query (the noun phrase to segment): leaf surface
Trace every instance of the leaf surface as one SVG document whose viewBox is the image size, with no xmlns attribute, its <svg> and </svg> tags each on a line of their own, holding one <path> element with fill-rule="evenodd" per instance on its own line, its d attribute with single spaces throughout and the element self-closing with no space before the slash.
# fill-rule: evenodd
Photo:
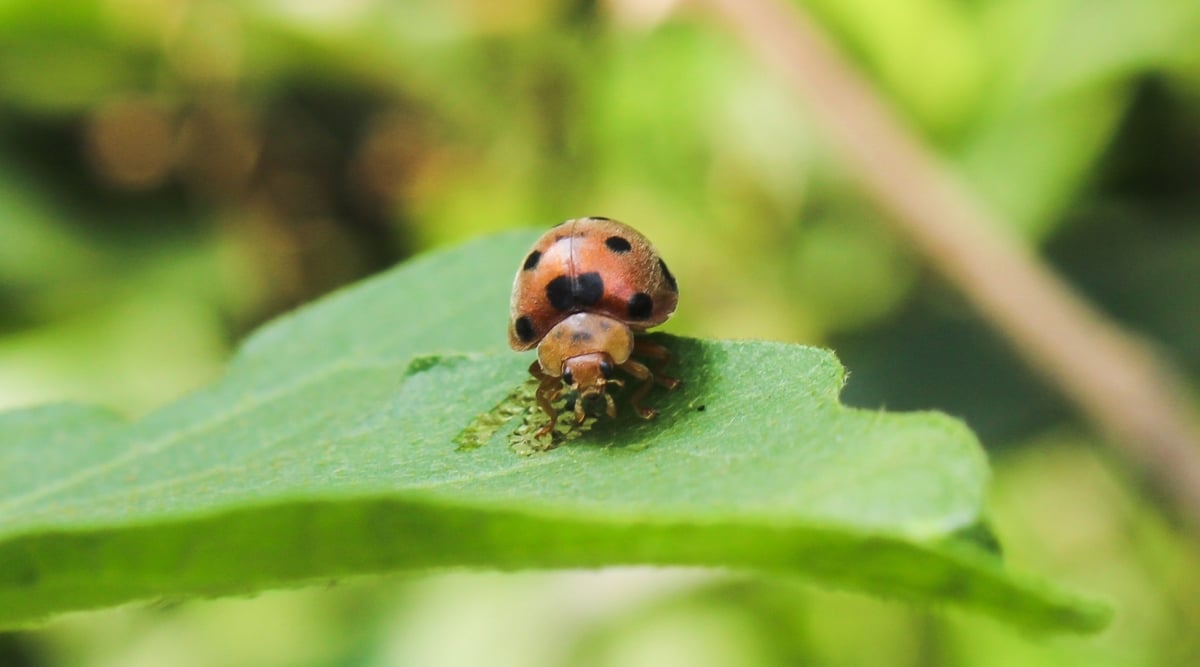
<svg viewBox="0 0 1200 667">
<path fill-rule="evenodd" d="M 523 387 L 530 357 L 505 350 L 506 299 L 513 269 L 534 236 L 517 232 L 419 259 L 271 323 L 247 341 L 221 381 L 132 424 L 93 407 L 58 405 L 0 415 L 0 626 L 26 625 L 53 613 L 165 596 L 234 594 L 358 574 L 455 566 L 498 568 L 586 567 L 625 564 L 726 566 L 790 575 L 921 603 L 950 603 L 976 608 L 1025 626 L 1054 630 L 1094 630 L 1105 624 L 1107 610 L 1031 579 L 1007 573 L 980 537 L 988 468 L 981 448 L 963 423 L 936 413 L 892 414 L 844 408 L 837 400 L 845 372 L 829 351 L 767 342 L 713 342 L 658 336 L 676 354 L 671 370 L 685 382 L 675 393 L 656 389 L 649 401 L 663 412 L 654 422 L 638 421 L 627 409 L 551 451 L 523 456 L 513 446 L 522 417 L 534 414 Z M 479 447 L 461 447 L 464 432 L 476 434 Z"/>
</svg>

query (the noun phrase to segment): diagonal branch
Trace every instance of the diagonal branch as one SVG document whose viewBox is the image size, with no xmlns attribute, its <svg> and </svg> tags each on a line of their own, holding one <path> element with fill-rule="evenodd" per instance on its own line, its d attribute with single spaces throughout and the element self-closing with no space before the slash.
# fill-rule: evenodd
<svg viewBox="0 0 1200 667">
<path fill-rule="evenodd" d="M 1200 531 L 1200 424 L 1186 397 L 1185 383 L 1141 341 L 1087 303 L 1046 266 L 959 182 L 948 168 L 904 126 L 804 14 L 782 0 L 692 0 L 710 12 L 752 53 L 804 98 L 866 190 L 890 213 L 891 222 L 1012 344 L 1028 364 L 1060 389 L 1172 506 Z"/>
</svg>

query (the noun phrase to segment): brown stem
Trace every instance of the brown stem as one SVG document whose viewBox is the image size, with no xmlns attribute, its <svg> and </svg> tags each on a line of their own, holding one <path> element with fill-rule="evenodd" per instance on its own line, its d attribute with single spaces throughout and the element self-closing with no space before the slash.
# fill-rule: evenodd
<svg viewBox="0 0 1200 667">
<path fill-rule="evenodd" d="M 1185 383 L 1142 342 L 1095 309 L 1065 284 L 996 218 L 887 108 L 864 79 L 795 5 L 775 0 L 691 0 L 717 16 L 724 27 L 807 101 L 815 116 L 866 189 L 890 214 L 890 221 L 1013 345 L 1031 367 L 1055 384 L 1110 440 L 1120 454 L 1147 476 L 1154 487 L 1200 530 L 1200 423 L 1186 398 Z"/>
</svg>

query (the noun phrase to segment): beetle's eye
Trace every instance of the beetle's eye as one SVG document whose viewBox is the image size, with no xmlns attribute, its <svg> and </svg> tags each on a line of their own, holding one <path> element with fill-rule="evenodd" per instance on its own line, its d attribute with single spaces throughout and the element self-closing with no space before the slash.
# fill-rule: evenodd
<svg viewBox="0 0 1200 667">
<path fill-rule="evenodd" d="M 573 376 L 570 370 L 566 370 L 562 376 L 563 381 L 568 385 L 574 385 L 574 381 Z"/>
<path fill-rule="evenodd" d="M 606 379 L 611 377 L 613 372 L 613 367 L 611 363 L 607 361 L 601 361 L 599 365 L 601 373 Z"/>
</svg>

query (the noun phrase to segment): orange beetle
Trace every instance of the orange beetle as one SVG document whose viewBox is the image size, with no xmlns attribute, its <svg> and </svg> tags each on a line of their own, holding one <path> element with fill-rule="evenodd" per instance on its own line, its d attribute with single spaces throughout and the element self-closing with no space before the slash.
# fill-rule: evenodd
<svg viewBox="0 0 1200 667">
<path fill-rule="evenodd" d="M 674 390 L 681 382 L 660 372 L 671 356 L 665 347 L 634 336 L 669 319 L 679 301 L 676 280 L 648 240 L 633 228 L 605 217 L 571 219 L 547 231 L 534 245 L 517 271 L 510 304 L 509 345 L 516 351 L 538 348 L 538 358 L 528 370 L 540 382 L 535 395 L 539 406 L 549 416 L 549 423 L 538 432 L 543 436 L 551 432 L 559 416 L 552 404 L 566 388 L 578 395 L 574 409 L 576 423 L 582 422 L 587 412 L 598 412 L 601 407 L 612 418 L 617 409 L 605 386 L 624 384 L 612 375 L 617 367 L 642 383 L 630 398 L 633 408 L 644 419 L 654 418 L 658 411 L 640 404 L 655 382 Z M 634 354 L 657 362 L 654 370 L 632 358 Z"/>
</svg>

